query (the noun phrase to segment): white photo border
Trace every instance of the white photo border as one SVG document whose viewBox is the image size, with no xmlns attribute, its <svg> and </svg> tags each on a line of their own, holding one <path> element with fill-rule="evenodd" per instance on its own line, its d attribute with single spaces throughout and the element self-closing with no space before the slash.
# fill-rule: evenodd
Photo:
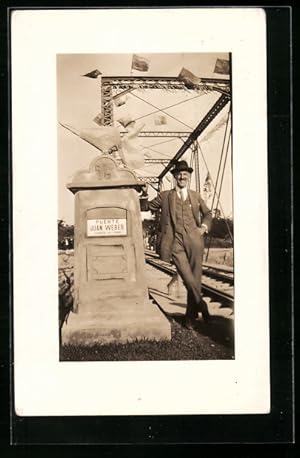
<svg viewBox="0 0 300 458">
<path fill-rule="evenodd" d="M 153 9 L 139 10 L 28 10 L 13 12 L 11 22 L 13 223 L 14 257 L 14 322 L 15 406 L 17 414 L 22 416 L 131 415 L 256 414 L 270 412 L 269 334 L 268 223 L 266 47 L 266 28 L 264 11 L 258 8 L 230 9 Z M 234 361 L 69 362 L 60 362 L 57 322 L 58 299 L 57 280 L 57 158 L 56 55 L 64 53 L 131 53 L 140 51 L 149 53 L 168 52 L 230 52 L 232 56 L 233 114 L 233 170 L 235 238 L 235 335 L 236 349 Z M 194 392 L 205 394 L 195 400 Z"/>
</svg>

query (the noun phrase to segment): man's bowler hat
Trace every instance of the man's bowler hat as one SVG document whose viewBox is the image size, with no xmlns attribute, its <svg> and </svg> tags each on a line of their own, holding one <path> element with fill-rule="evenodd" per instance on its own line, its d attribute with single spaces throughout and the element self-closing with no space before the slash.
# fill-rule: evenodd
<svg viewBox="0 0 300 458">
<path fill-rule="evenodd" d="M 174 176 L 183 171 L 187 171 L 190 173 L 194 172 L 193 171 L 193 168 L 189 167 L 186 161 L 182 160 L 183 161 L 178 161 L 175 166 L 174 169 L 171 170 L 171 172 Z"/>
</svg>

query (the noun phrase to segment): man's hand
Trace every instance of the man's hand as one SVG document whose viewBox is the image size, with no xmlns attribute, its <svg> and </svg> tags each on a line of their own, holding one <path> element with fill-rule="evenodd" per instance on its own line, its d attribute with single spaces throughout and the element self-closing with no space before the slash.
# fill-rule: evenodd
<svg viewBox="0 0 300 458">
<path fill-rule="evenodd" d="M 199 229 L 200 230 L 200 234 L 203 235 L 208 232 L 208 228 L 206 224 L 203 223 Z"/>
<path fill-rule="evenodd" d="M 206 228 L 202 226 L 202 227 L 199 228 L 199 231 L 202 236 L 205 234 L 206 230 Z"/>
</svg>

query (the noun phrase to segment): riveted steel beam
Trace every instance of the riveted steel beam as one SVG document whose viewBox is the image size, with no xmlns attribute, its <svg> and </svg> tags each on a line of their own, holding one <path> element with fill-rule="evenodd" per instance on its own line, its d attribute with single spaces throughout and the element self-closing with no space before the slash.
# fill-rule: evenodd
<svg viewBox="0 0 300 458">
<path fill-rule="evenodd" d="M 207 113 L 197 126 L 184 143 L 175 155 L 171 160 L 167 166 L 159 176 L 160 181 L 173 166 L 182 156 L 192 144 L 196 141 L 199 136 L 212 121 L 217 115 L 226 105 L 230 99 L 226 94 L 222 94 L 212 107 Z"/>
<path fill-rule="evenodd" d="M 142 131 L 138 133 L 138 137 L 157 137 L 182 138 L 187 137 L 192 133 L 190 132 L 182 132 L 158 131 Z M 129 132 L 126 131 L 121 131 L 119 135 L 123 136 Z"/>
</svg>

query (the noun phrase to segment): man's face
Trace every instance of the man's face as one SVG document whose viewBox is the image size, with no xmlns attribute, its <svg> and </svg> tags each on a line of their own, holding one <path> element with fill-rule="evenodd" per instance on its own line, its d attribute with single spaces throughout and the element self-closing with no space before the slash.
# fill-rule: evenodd
<svg viewBox="0 0 300 458">
<path fill-rule="evenodd" d="M 176 182 L 178 187 L 181 188 L 187 187 L 188 184 L 190 179 L 190 173 L 187 171 L 180 171 L 175 177 Z"/>
</svg>

